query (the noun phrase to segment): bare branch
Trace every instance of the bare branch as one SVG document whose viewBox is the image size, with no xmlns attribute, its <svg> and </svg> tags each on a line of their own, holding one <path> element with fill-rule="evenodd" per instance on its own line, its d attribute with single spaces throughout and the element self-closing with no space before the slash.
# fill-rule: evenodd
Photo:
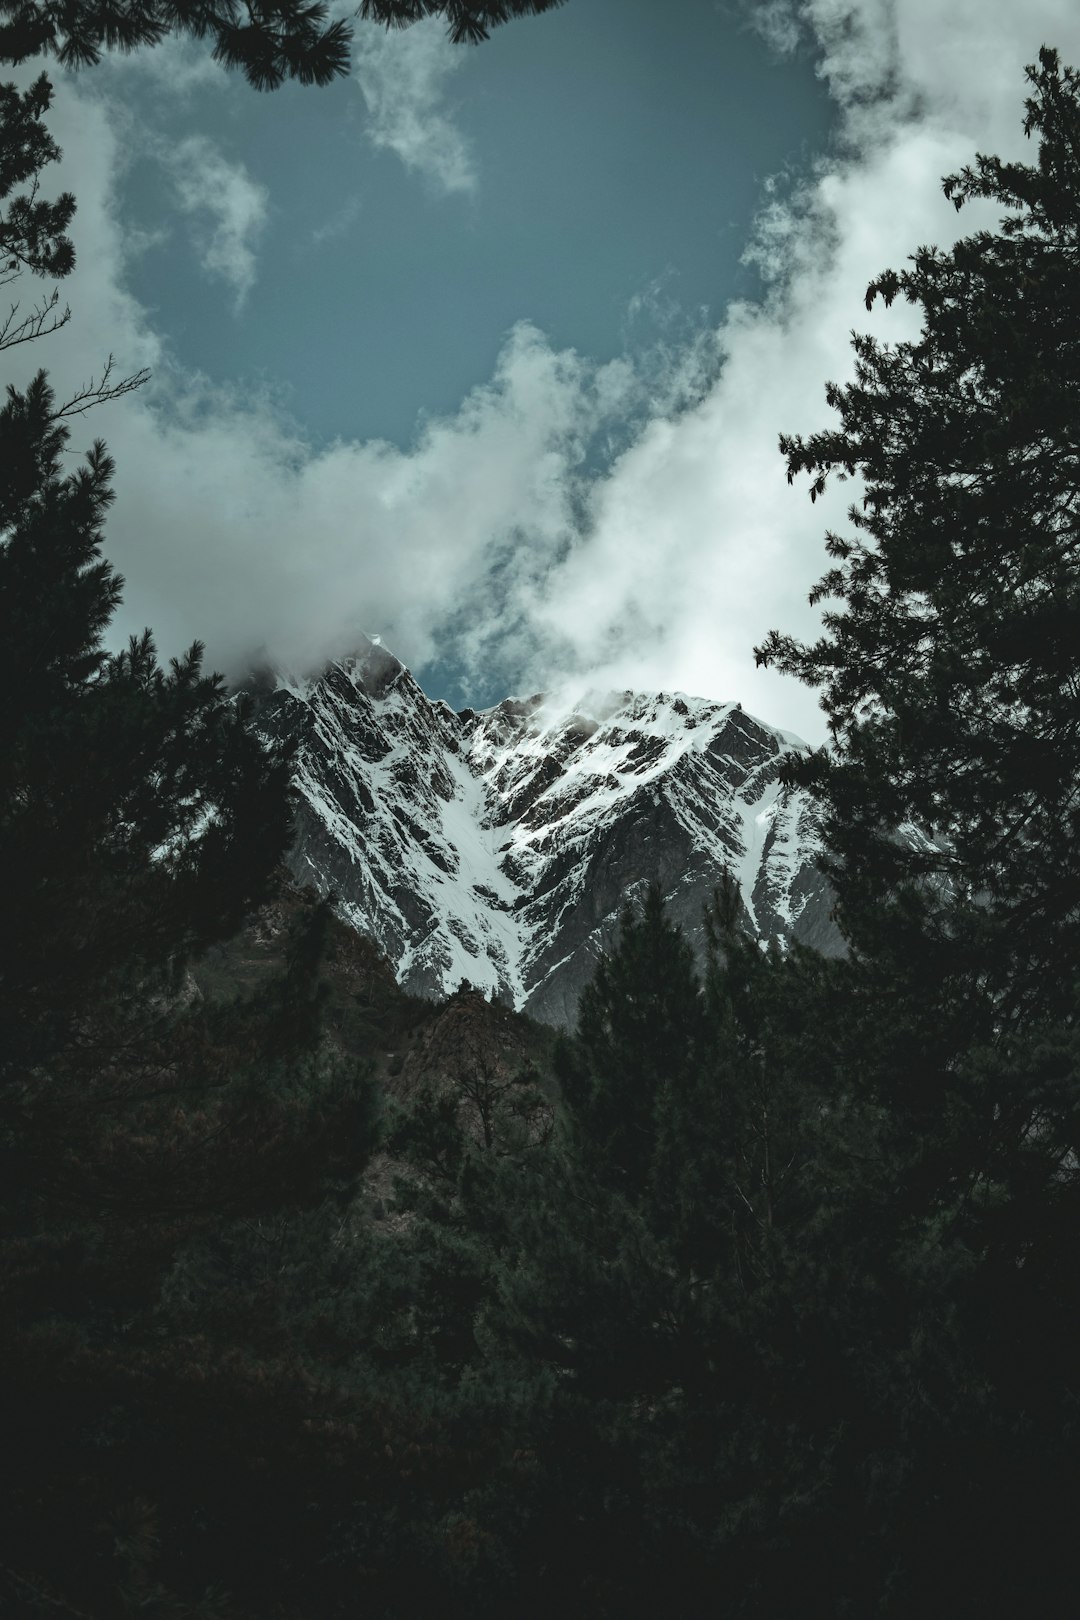
<svg viewBox="0 0 1080 1620">
<path fill-rule="evenodd" d="M 13 303 L 7 316 L 0 326 L 0 351 L 5 349 L 49 335 L 66 325 L 71 317 L 70 305 L 66 307 L 50 321 L 49 319 L 59 302 L 59 291 L 54 289 L 51 295 L 36 309 L 16 323 L 16 316 L 20 306 L 17 302 Z M 0 276 L 0 285 L 5 285 L 16 277 L 12 274 L 6 277 Z"/>
<path fill-rule="evenodd" d="M 116 400 L 134 391 L 148 381 L 151 374 L 149 368 L 143 368 L 138 372 L 116 383 L 111 382 L 114 366 L 114 358 L 110 353 L 99 382 L 91 378 L 74 396 L 52 413 L 50 420 L 55 421 L 82 414 L 100 404 Z"/>
</svg>

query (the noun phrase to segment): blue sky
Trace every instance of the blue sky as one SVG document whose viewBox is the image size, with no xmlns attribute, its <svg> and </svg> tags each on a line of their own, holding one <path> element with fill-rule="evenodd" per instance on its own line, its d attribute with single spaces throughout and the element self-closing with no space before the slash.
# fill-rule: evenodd
<svg viewBox="0 0 1080 1620">
<path fill-rule="evenodd" d="M 119 194 L 125 215 L 142 228 L 167 232 L 134 268 L 130 283 L 186 362 L 216 377 L 273 382 L 316 443 L 342 435 L 412 441 L 420 414 L 452 412 L 469 389 L 490 376 L 507 331 L 522 318 L 535 323 L 553 343 L 606 361 L 719 315 L 730 298 L 754 293 L 758 277 L 741 259 L 765 181 L 788 170 L 801 172 L 828 139 L 835 111 L 807 48 L 782 59 L 736 13 L 705 2 L 686 6 L 693 27 L 672 26 L 671 9 L 649 0 L 574 0 L 562 10 L 499 29 L 481 49 L 448 49 L 436 24 L 408 36 L 361 28 L 357 54 L 371 109 L 353 80 L 320 91 L 291 87 L 263 96 L 215 83 L 163 104 L 157 84 L 133 79 L 128 107 L 175 147 L 197 131 L 246 172 L 267 198 L 254 279 L 238 311 L 200 269 L 197 245 L 173 229 L 175 198 L 152 151 L 131 163 Z M 403 65 L 419 56 L 431 63 L 430 136 L 411 139 L 401 104 L 410 85 Z"/>
<path fill-rule="evenodd" d="M 72 448 L 104 435 L 119 464 L 107 550 L 128 581 L 117 634 L 152 626 L 166 655 L 201 637 L 214 663 L 236 677 L 253 658 L 305 669 L 346 650 L 358 631 L 380 633 L 437 696 L 478 705 L 526 688 L 663 687 L 729 700 L 815 741 L 822 733 L 814 695 L 753 665 L 752 646 L 772 627 L 813 634 L 807 592 L 824 568 L 823 529 L 842 525 L 851 486 L 815 506 L 786 483 L 776 435 L 825 425 L 824 382 L 848 375 L 851 328 L 900 337 L 911 329 L 904 309 L 868 317 L 861 301 L 868 279 L 930 239 L 943 243 L 983 222 L 944 204 L 938 180 L 980 150 L 1022 153 L 1023 68 L 1045 40 L 1080 61 L 1080 15 L 1067 0 L 690 0 L 571 0 L 559 11 L 510 24 L 477 49 L 450 47 L 437 23 L 393 34 L 357 24 L 351 77 L 327 90 L 288 88 L 261 97 L 211 64 L 205 46 L 175 42 L 57 81 L 53 126 L 66 154 L 52 181 L 78 197 L 72 325 L 8 369 L 45 364 L 69 391 L 115 354 L 118 368 L 152 367 L 148 388 L 79 422 Z"/>
</svg>

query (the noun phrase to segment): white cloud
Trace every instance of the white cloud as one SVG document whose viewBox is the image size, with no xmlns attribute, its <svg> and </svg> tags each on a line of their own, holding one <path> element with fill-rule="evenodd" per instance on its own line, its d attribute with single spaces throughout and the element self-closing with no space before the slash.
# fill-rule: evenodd
<svg viewBox="0 0 1080 1620">
<path fill-rule="evenodd" d="M 911 334 L 915 314 L 905 306 L 865 313 L 862 294 L 872 277 L 930 240 L 944 244 L 996 219 L 997 210 L 967 208 L 958 216 L 941 195 L 940 177 L 968 162 L 976 149 L 1033 157 L 1021 133 L 1024 69 L 1044 40 L 1058 44 L 1066 60 L 1080 60 L 1080 17 L 1066 0 L 1038 0 L 1021 11 L 1007 1 L 958 0 L 945 9 L 924 0 L 813 0 L 796 6 L 767 6 L 773 41 L 794 44 L 797 28 L 813 31 L 821 71 L 844 116 L 838 149 L 793 194 L 767 196 L 749 252 L 766 276 L 764 305 L 731 307 L 715 336 L 723 361 L 705 395 L 689 410 L 656 417 L 591 491 L 586 519 L 564 559 L 533 576 L 517 607 L 534 645 L 534 678 L 556 666 L 598 685 L 666 686 L 743 701 L 746 707 L 817 740 L 824 733 L 814 694 L 754 665 L 751 648 L 773 627 L 811 638 L 820 622 L 806 595 L 827 564 L 822 540 L 827 527 L 843 527 L 852 485 L 811 506 L 804 485 L 790 490 L 776 442 L 779 431 L 810 433 L 832 420 L 823 400 L 824 381 L 850 376 L 849 330 L 873 330 L 893 340 Z M 489 656 L 500 634 L 492 625 L 473 638 L 474 657 Z"/>
<path fill-rule="evenodd" d="M 403 30 L 387 30 L 375 24 L 358 26 L 353 39 L 353 72 L 367 108 L 367 135 L 376 147 L 394 152 L 403 163 L 445 192 L 467 192 L 476 188 L 477 174 L 471 145 L 442 106 L 446 80 L 466 60 L 461 48 L 450 44 L 440 19 L 426 19 Z"/>
<path fill-rule="evenodd" d="M 585 434 L 622 399 L 617 376 L 590 370 L 572 355 L 555 354 L 536 331 L 523 325 L 510 336 L 492 381 L 471 394 L 452 417 L 429 421 L 408 454 L 384 442 L 338 443 L 316 454 L 285 431 L 270 409 L 246 406 L 190 385 L 172 397 L 168 417 L 150 399 L 125 411 L 123 426 L 110 424 L 110 445 L 118 456 L 117 503 L 110 529 L 110 550 L 129 577 L 123 627 L 133 629 L 148 618 L 171 649 L 201 635 L 215 659 L 236 668 L 263 650 L 296 668 L 351 647 L 360 628 L 378 628 L 392 646 L 417 666 L 435 653 L 439 628 L 471 598 L 483 604 L 491 565 L 512 558 L 516 543 L 529 558 L 550 557 L 567 544 L 572 530 L 572 497 Z M 153 535 L 153 561 L 145 559 L 146 536 Z"/>
<path fill-rule="evenodd" d="M 240 312 L 257 274 L 256 245 L 266 223 L 270 196 L 266 187 L 252 179 L 244 163 L 228 160 L 208 137 L 193 135 L 170 147 L 158 146 L 157 155 L 170 176 L 179 206 L 190 221 L 193 242 L 204 272 L 227 282 L 235 294 L 234 308 Z"/>
<path fill-rule="evenodd" d="M 321 224 L 311 232 L 311 241 L 316 246 L 320 246 L 329 241 L 335 241 L 347 235 L 362 213 L 362 204 L 359 196 L 350 197 Z"/>
<path fill-rule="evenodd" d="M 76 429 L 75 448 L 104 432 L 119 466 L 107 551 L 128 578 L 117 635 L 152 625 L 166 654 L 202 636 L 212 661 L 233 671 L 258 650 L 300 666 L 346 648 L 358 629 L 376 630 L 415 668 L 437 654 L 470 661 L 521 691 L 569 678 L 583 685 L 656 686 L 739 700 L 752 712 L 815 739 L 823 733 L 813 694 L 753 665 L 752 648 L 771 627 L 813 635 L 817 620 L 805 597 L 824 567 L 823 530 L 843 526 L 850 485 L 812 506 L 804 488 L 789 489 L 776 440 L 780 431 L 809 433 L 829 422 L 823 382 L 850 375 L 850 328 L 906 336 L 914 316 L 905 306 L 866 315 L 862 298 L 869 279 L 932 239 L 944 244 L 995 215 L 948 206 L 938 182 L 978 150 L 1033 155 L 1021 132 L 1024 67 L 1045 39 L 1080 60 L 1080 19 L 1071 0 L 1030 0 L 1022 15 L 1010 0 L 953 0 L 946 17 L 926 0 L 847 5 L 812 0 L 791 14 L 821 42 L 820 68 L 843 112 L 844 141 L 795 191 L 767 195 L 752 252 L 768 274 L 762 305 L 738 305 L 690 344 L 666 340 L 647 367 L 596 366 L 521 324 L 508 339 L 493 377 L 446 416 L 430 420 L 407 452 L 382 442 L 344 442 L 314 452 L 267 402 L 212 388 L 175 365 L 125 286 L 125 243 L 112 190 L 122 153 L 103 106 L 80 88 L 63 87 L 50 122 L 69 158 L 45 194 L 68 184 L 80 201 L 75 230 L 81 265 L 65 290 L 76 316 L 67 332 L 10 363 L 8 375 L 51 363 L 68 392 L 115 350 L 119 368 L 155 365 L 154 385 Z M 619 448 L 603 477 L 589 481 L 585 452 L 610 436 Z"/>
</svg>

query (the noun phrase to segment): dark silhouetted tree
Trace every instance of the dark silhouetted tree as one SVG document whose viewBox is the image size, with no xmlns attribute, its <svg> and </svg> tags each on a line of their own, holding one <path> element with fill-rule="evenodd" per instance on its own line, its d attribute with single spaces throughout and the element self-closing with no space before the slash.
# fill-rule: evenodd
<svg viewBox="0 0 1080 1620">
<path fill-rule="evenodd" d="M 944 252 L 923 247 L 903 272 L 886 271 L 869 286 L 866 303 L 903 296 L 923 314 L 919 338 L 893 346 L 858 336 L 855 382 L 826 390 L 841 425 L 809 439 L 782 437 L 790 478 L 808 471 L 814 498 L 834 473 L 861 478 L 864 494 L 848 515 L 854 533 L 826 537 L 833 563 L 813 599 L 836 599 L 813 646 L 773 632 L 757 657 L 821 688 L 834 742 L 796 770 L 823 805 L 829 870 L 853 953 L 837 1027 L 848 1081 L 877 1103 L 893 1230 L 868 1269 L 881 1302 L 866 1320 L 861 1346 L 875 1395 L 860 1428 L 888 1438 L 876 1543 L 892 1564 L 888 1612 L 1009 1614 L 1019 1606 L 1064 1613 L 1070 1600 L 1069 1525 L 1080 1500 L 1080 1478 L 1072 1452 L 1078 1405 L 1065 1365 L 1080 1322 L 1080 1292 L 1062 1255 L 1080 1231 L 1077 949 L 1080 944 L 1080 710 L 1075 651 L 1080 636 L 1080 75 L 1045 47 L 1029 73 L 1025 133 L 1039 137 L 1034 166 L 985 157 L 943 183 L 958 208 L 974 198 L 999 204 L 1003 219 Z M 866 1450 L 852 1477 L 867 1480 L 874 1462 Z"/>
<path fill-rule="evenodd" d="M 44 1062 L 121 977 L 129 986 L 232 931 L 258 900 L 289 839 L 288 763 L 267 751 L 245 725 L 243 707 L 228 701 L 220 677 L 201 673 L 198 645 L 164 672 L 147 633 L 118 655 L 107 655 L 101 639 L 119 598 L 121 582 L 100 554 L 101 529 L 110 498 L 111 462 L 98 442 L 82 467 L 68 472 L 61 465 L 68 430 L 55 421 L 53 396 L 42 374 L 22 394 L 12 389 L 0 414 L 0 684 L 7 695 L 0 727 L 0 842 L 9 874 L 0 984 L 0 1048 L 4 1070 Z"/>
<path fill-rule="evenodd" d="M 827 841 L 843 924 L 856 947 L 913 963 L 921 952 L 928 984 L 962 971 L 970 1011 L 1019 1021 L 1071 1006 L 1080 927 L 1080 703 L 1075 650 L 1080 640 L 1080 77 L 1046 48 L 1033 68 L 1024 128 L 1039 142 L 1035 166 L 986 157 L 943 183 L 958 208 L 971 199 L 995 201 L 1004 212 L 1000 227 L 965 238 L 947 252 L 922 247 L 903 272 L 886 271 L 869 286 L 867 304 L 903 297 L 922 311 L 919 338 L 893 346 L 864 335 L 855 339 L 856 381 L 826 389 L 841 424 L 809 438 L 782 437 L 790 478 L 807 471 L 815 498 L 834 472 L 859 477 L 865 493 L 848 514 L 854 533 L 826 537 L 833 563 L 811 598 L 839 600 L 824 616 L 825 634 L 810 646 L 773 631 L 756 656 L 821 689 L 836 748 L 815 753 L 802 774 L 825 807 Z M 894 832 L 907 823 L 931 836 L 897 840 Z"/>
<path fill-rule="evenodd" d="M 575 1037 L 561 1047 L 556 1065 L 566 1102 L 597 1159 L 598 1172 L 632 1199 L 647 1189 L 655 1147 L 659 1114 L 667 1088 L 691 1075 L 699 1059 L 703 1013 L 701 989 L 690 950 L 677 926 L 667 919 L 659 889 L 651 884 L 639 912 L 629 905 L 622 915 L 617 948 L 601 958 L 593 979 L 583 994 Z"/>
<path fill-rule="evenodd" d="M 0 1607 L 19 1613 L 180 1612 L 176 1582 L 206 1616 L 223 1612 L 206 1591 L 213 1580 L 184 1562 L 191 1517 L 222 1454 L 222 1419 L 246 1411 L 233 1435 L 241 1456 L 263 1441 L 261 1390 L 274 1383 L 291 1413 L 277 1439 L 294 1460 L 312 1410 L 304 1380 L 281 1364 L 279 1342 L 264 1357 L 204 1334 L 164 1343 L 155 1303 L 181 1251 L 231 1218 L 334 1207 L 346 1197 L 374 1141 L 373 1094 L 360 1065 L 340 1062 L 321 1034 L 319 976 L 327 907 L 301 908 L 281 969 L 252 994 L 224 1006 L 205 1002 L 184 970 L 192 957 L 229 935 L 270 892 L 291 832 L 288 757 L 261 744 L 218 676 L 203 673 L 199 645 L 163 670 L 148 632 L 114 655 L 103 641 L 122 585 L 100 552 L 113 466 L 100 443 L 68 471 L 66 414 L 40 373 L 23 392 L 10 387 L 0 417 L 0 852 L 6 876 L 0 943 L 0 1356 L 6 1371 L 0 1414 Z M 26 96 L 4 95 L 0 159 L 7 264 L 55 277 L 71 269 L 70 198 L 39 204 L 36 174 L 57 152 L 40 125 L 49 97 L 42 80 Z M 21 337 L 40 336 L 50 325 L 32 316 Z"/>
<path fill-rule="evenodd" d="M 18 63 L 41 54 L 54 54 L 63 66 L 77 68 L 97 63 L 104 49 L 127 51 L 157 44 L 171 33 L 213 40 L 213 58 L 231 69 L 239 69 L 257 90 L 273 90 L 288 80 L 323 86 L 348 72 L 351 29 L 344 19 L 329 20 L 330 9 L 324 0 L 261 0 L 243 5 L 240 0 L 105 0 L 105 4 L 73 0 L 0 0 L 0 62 Z M 487 38 L 491 29 L 514 18 L 543 13 L 564 0 L 392 0 L 360 0 L 358 16 L 391 27 L 405 27 L 427 17 L 444 18 L 451 41 L 477 43 Z"/>
</svg>

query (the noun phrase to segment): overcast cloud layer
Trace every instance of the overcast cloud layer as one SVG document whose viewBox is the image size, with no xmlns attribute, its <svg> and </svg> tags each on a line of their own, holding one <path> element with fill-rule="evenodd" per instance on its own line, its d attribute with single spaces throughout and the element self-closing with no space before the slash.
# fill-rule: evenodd
<svg viewBox="0 0 1080 1620">
<path fill-rule="evenodd" d="M 60 86 L 51 125 L 66 154 L 62 175 L 48 175 L 47 196 L 64 184 L 76 193 L 79 270 L 63 290 L 76 315 L 66 332 L 9 364 L 8 373 L 50 366 L 58 390 L 72 391 L 114 351 L 118 369 L 155 368 L 151 387 L 75 425 L 73 448 L 102 433 L 118 462 L 117 502 L 109 521 L 108 554 L 128 579 L 120 630 L 152 625 L 166 655 L 201 636 L 213 662 L 235 673 L 253 657 L 303 668 L 348 649 L 358 630 L 376 632 L 417 670 L 436 657 L 503 673 L 510 690 L 570 683 L 675 689 L 731 700 L 814 741 L 823 733 L 814 695 L 753 665 L 752 647 L 772 626 L 811 635 L 815 622 L 805 595 L 824 567 L 823 529 L 843 524 L 844 492 L 812 507 L 804 489 L 789 490 L 776 444 L 779 431 L 809 432 L 827 423 L 823 382 L 848 376 L 851 327 L 907 336 L 910 311 L 864 314 L 867 281 L 929 240 L 944 245 L 982 221 L 945 203 L 938 182 L 981 150 L 1022 155 L 1023 68 L 1044 41 L 1080 61 L 1080 16 L 1072 0 L 820 0 L 769 0 L 755 16 L 778 51 L 809 30 L 819 44 L 821 73 L 843 114 L 843 143 L 795 189 L 766 189 L 750 254 L 767 280 L 763 304 L 730 306 L 718 327 L 634 367 L 558 351 L 526 320 L 508 334 L 494 375 L 450 416 L 428 421 L 407 453 L 383 442 L 342 442 L 314 452 L 270 398 L 237 397 L 182 370 L 155 335 L 153 316 L 125 291 L 125 266 L 141 244 L 120 227 L 114 189 L 132 139 L 113 71 Z M 356 73 L 367 110 L 367 134 L 442 191 L 469 191 L 484 179 L 444 102 L 450 49 L 430 30 L 417 29 L 359 50 Z M 195 229 L 205 269 L 238 304 L 257 275 L 260 229 L 272 201 L 230 153 L 195 135 L 186 154 L 162 158 L 162 176 L 179 189 L 180 229 Z M 598 477 L 596 448 L 622 445 Z M 182 87 L 185 55 L 172 47 Z"/>
</svg>

